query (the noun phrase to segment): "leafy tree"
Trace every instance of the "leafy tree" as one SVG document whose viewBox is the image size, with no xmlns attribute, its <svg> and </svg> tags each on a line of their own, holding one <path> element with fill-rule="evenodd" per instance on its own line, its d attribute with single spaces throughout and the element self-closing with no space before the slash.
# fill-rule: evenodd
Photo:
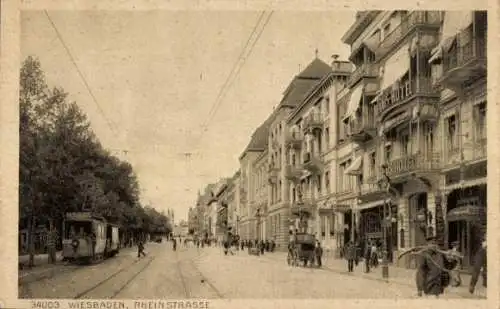
<svg viewBox="0 0 500 309">
<path fill-rule="evenodd" d="M 30 265 L 33 265 L 33 229 L 38 224 L 49 224 L 60 230 L 66 211 L 91 211 L 102 215 L 109 221 L 121 224 L 124 231 L 140 231 L 148 233 L 167 230 L 169 226 L 167 217 L 153 209 L 145 209 L 141 206 L 139 196 L 139 183 L 131 165 L 111 155 L 104 149 L 91 129 L 88 119 L 75 102 L 68 102 L 68 94 L 61 88 L 49 88 L 46 83 L 44 74 L 39 61 L 33 57 L 28 57 L 23 63 L 20 73 L 20 143 L 19 202 L 20 226 L 27 226 L 30 257 Z"/>
</svg>

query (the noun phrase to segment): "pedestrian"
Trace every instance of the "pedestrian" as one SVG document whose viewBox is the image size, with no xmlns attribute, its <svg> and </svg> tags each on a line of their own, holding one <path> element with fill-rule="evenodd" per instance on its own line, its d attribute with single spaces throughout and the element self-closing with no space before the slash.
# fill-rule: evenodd
<svg viewBox="0 0 500 309">
<path fill-rule="evenodd" d="M 368 241 L 365 243 L 364 254 L 365 272 L 365 273 L 369 273 L 370 271 L 370 266 L 372 258 L 371 253 L 372 246 L 371 245 L 370 241 Z"/>
<path fill-rule="evenodd" d="M 427 238 L 428 245 L 418 253 L 418 266 L 416 274 L 416 281 L 418 296 L 422 296 L 422 294 L 435 296 L 437 298 L 444 293 L 444 289 L 450 284 L 450 272 L 456 265 L 457 261 L 449 259 L 439 248 L 436 242 L 436 238 L 432 236 Z"/>
<path fill-rule="evenodd" d="M 355 266 L 358 266 L 359 262 L 360 252 L 360 246 L 358 242 L 355 242 L 354 246 L 355 248 L 355 256 L 354 258 Z"/>
<path fill-rule="evenodd" d="M 51 226 L 48 232 L 47 237 L 48 258 L 48 262 L 49 264 L 53 264 L 57 262 L 56 246 L 58 235 L 56 229 L 55 229 Z"/>
<path fill-rule="evenodd" d="M 469 286 L 469 292 L 473 295 L 480 273 L 482 276 L 482 283 L 485 288 L 487 285 L 487 246 L 486 237 L 485 237 L 479 249 L 475 255 L 473 262 L 473 266 L 471 280 Z"/>
<path fill-rule="evenodd" d="M 263 240 L 261 240 L 260 243 L 260 251 L 261 255 L 263 255 L 265 251 L 265 244 Z"/>
<path fill-rule="evenodd" d="M 141 254 L 145 257 L 146 255 L 144 251 L 144 244 L 142 240 L 140 240 L 137 242 L 138 250 L 138 258 L 142 257 L 141 256 Z"/>
<path fill-rule="evenodd" d="M 177 242 L 176 238 L 174 238 L 172 239 L 173 245 L 173 251 L 176 251 L 177 246 Z"/>
<path fill-rule="evenodd" d="M 355 250 L 356 250 L 354 243 L 351 241 L 349 241 L 345 247 L 345 257 L 348 262 L 348 272 L 353 272 L 354 266 L 355 254 L 356 254 Z"/>
<path fill-rule="evenodd" d="M 371 264 L 374 268 L 378 267 L 378 248 L 376 242 L 377 241 L 373 241 L 371 247 Z"/>
<path fill-rule="evenodd" d="M 315 253 L 316 259 L 316 263 L 319 268 L 322 267 L 322 261 L 323 249 L 320 242 L 318 241 L 316 241 Z"/>
</svg>

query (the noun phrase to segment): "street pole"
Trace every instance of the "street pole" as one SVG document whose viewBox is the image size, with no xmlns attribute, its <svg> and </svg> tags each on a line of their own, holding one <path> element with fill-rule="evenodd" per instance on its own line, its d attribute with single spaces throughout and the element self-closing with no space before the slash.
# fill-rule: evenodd
<svg viewBox="0 0 500 309">
<path fill-rule="evenodd" d="M 386 183 L 386 193 L 383 206 L 383 218 L 382 222 L 383 226 L 383 241 L 382 264 L 382 277 L 387 280 L 389 277 L 388 252 L 387 235 L 387 228 L 388 224 L 387 219 L 390 213 L 387 209 L 388 205 L 387 200 L 390 196 L 389 189 L 390 191 L 390 180 L 387 174 L 387 165 L 383 164 L 382 167 L 383 171 L 384 179 Z"/>
</svg>

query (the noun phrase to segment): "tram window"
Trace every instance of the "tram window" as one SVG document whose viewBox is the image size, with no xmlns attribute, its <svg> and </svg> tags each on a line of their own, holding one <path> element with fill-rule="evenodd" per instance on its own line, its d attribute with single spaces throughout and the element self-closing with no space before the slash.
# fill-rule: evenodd
<svg viewBox="0 0 500 309">
<path fill-rule="evenodd" d="M 85 235 L 89 235 L 91 232 L 91 224 L 88 222 L 82 222 L 70 221 L 66 223 L 65 229 L 65 233 L 64 237 L 67 238 L 78 235 L 82 233 Z"/>
</svg>

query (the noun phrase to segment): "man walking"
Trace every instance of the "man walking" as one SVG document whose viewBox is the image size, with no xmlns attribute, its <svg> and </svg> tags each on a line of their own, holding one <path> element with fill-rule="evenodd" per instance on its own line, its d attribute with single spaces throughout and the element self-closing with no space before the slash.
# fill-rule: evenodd
<svg viewBox="0 0 500 309">
<path fill-rule="evenodd" d="M 321 247 L 321 243 L 318 241 L 316 241 L 315 253 L 317 266 L 320 267 L 322 267 L 322 262 L 323 248 Z"/>
<path fill-rule="evenodd" d="M 346 248 L 345 257 L 348 262 L 348 272 L 353 272 L 354 266 L 354 262 L 356 253 L 356 249 L 353 242 L 351 241 L 349 241 L 346 246 Z"/>
<path fill-rule="evenodd" d="M 365 272 L 368 273 L 370 272 L 370 265 L 372 257 L 371 254 L 371 249 L 372 247 L 370 241 L 366 241 L 364 251 L 364 258 L 365 268 Z"/>
<path fill-rule="evenodd" d="M 486 237 L 485 237 L 478 252 L 475 255 L 474 260 L 471 280 L 469 286 L 469 292 L 473 295 L 480 273 L 482 276 L 482 283 L 485 288 L 487 285 L 487 248 Z"/>
<path fill-rule="evenodd" d="M 141 256 L 142 254 L 145 258 L 146 255 L 144 251 L 144 244 L 142 240 L 139 240 L 137 244 L 138 246 L 138 258 L 142 257 Z"/>
</svg>

